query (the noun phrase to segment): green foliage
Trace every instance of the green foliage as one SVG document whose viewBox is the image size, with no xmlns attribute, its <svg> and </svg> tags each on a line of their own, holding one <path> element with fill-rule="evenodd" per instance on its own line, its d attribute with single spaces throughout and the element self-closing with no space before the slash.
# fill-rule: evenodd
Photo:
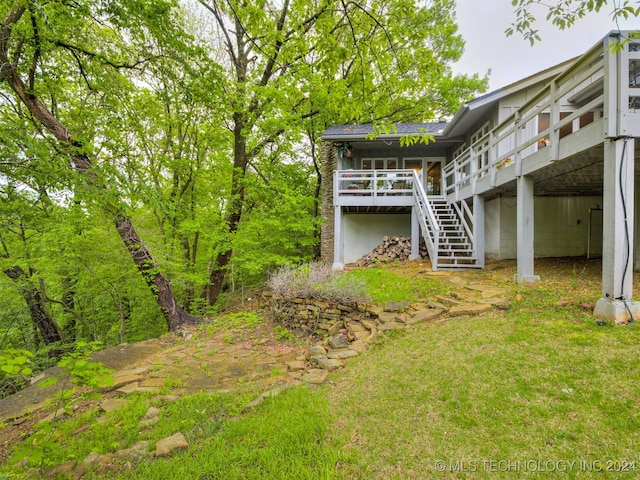
<svg viewBox="0 0 640 480">
<path fill-rule="evenodd" d="M 62 380 L 62 386 L 57 394 L 57 400 L 53 420 L 47 420 L 36 425 L 36 431 L 23 443 L 14 450 L 12 457 L 12 463 L 26 461 L 29 465 L 39 467 L 41 475 L 44 471 L 45 467 L 53 463 L 55 458 L 60 456 L 63 449 L 63 438 L 59 438 L 59 423 L 62 412 L 71 413 L 73 403 L 90 397 L 92 395 L 81 391 L 75 392 L 71 391 L 70 383 L 78 387 L 89 387 L 95 394 L 105 387 L 114 385 L 115 380 L 111 375 L 112 371 L 104 367 L 102 363 L 91 361 L 90 354 L 101 346 L 97 343 L 78 342 L 76 351 L 68 354 L 57 364 L 62 370 L 58 377 L 50 377 L 46 380 L 39 383 L 40 387 L 47 387 Z"/>
<path fill-rule="evenodd" d="M 28 376 L 33 372 L 29 365 L 33 356 L 33 353 L 27 350 L 19 349 L 10 349 L 0 352 L 0 373 L 10 376 Z"/>
<path fill-rule="evenodd" d="M 219 325 L 223 325 L 227 327 L 244 327 L 253 328 L 263 321 L 258 312 L 252 311 L 229 313 L 223 315 L 215 320 L 215 323 Z"/>
<path fill-rule="evenodd" d="M 32 364 L 33 353 L 27 350 L 10 348 L 0 352 L 0 398 L 3 398 L 17 391 L 26 386 L 28 378 L 32 373 L 31 362 Z"/>
<path fill-rule="evenodd" d="M 608 0 L 558 0 L 554 2 L 547 2 L 539 0 L 512 0 L 512 4 L 515 8 L 516 19 L 505 32 L 508 37 L 516 33 L 521 34 L 523 38 L 529 41 L 532 45 L 541 40 L 538 29 L 534 28 L 537 18 L 533 11 L 537 6 L 546 11 L 545 20 L 550 21 L 553 25 L 562 30 L 569 28 L 581 19 L 591 12 L 598 12 L 605 6 L 609 5 Z M 638 3 L 631 0 L 611 1 L 611 17 L 615 19 L 627 19 L 640 16 L 640 6 L 633 6 Z M 627 38 L 614 45 L 614 51 L 624 46 L 630 40 Z"/>
<path fill-rule="evenodd" d="M 264 321 L 259 311 L 249 311 L 247 312 L 226 313 L 215 318 L 209 322 L 202 324 L 194 338 L 196 341 L 201 335 L 208 336 L 212 336 L 220 332 L 224 332 L 224 339 L 226 343 L 231 344 L 235 343 L 243 334 L 245 330 L 255 328 Z"/>
<path fill-rule="evenodd" d="M 273 329 L 274 338 L 280 340 L 292 340 L 294 337 L 293 333 L 287 329 L 279 325 L 276 325 Z"/>
<path fill-rule="evenodd" d="M 347 277 L 355 281 L 362 282 L 366 287 L 374 302 L 383 304 L 392 301 L 396 302 L 400 301 L 421 302 L 427 301 L 437 294 L 443 294 L 447 292 L 447 287 L 433 278 L 418 274 L 408 277 L 385 268 L 372 266 L 367 268 L 351 270 L 347 273 Z"/>
<path fill-rule="evenodd" d="M 34 351 L 33 371 L 47 367 L 48 354 L 61 346 L 43 346 L 41 333 L 35 331 L 24 292 L 36 293 L 66 342 L 100 341 L 107 345 L 155 337 L 167 331 L 163 313 L 113 227 L 116 215 L 127 215 L 153 255 L 158 270 L 169 278 L 178 302 L 192 312 L 212 312 L 202 293 L 221 253 L 234 250 L 226 289 L 236 290 L 265 281 L 268 271 L 313 259 L 318 238 L 319 164 L 317 149 L 322 131 L 330 124 L 373 121 L 384 122 L 429 120 L 456 110 L 459 104 L 487 86 L 478 76 L 454 76 L 449 65 L 462 54 L 463 44 L 451 15 L 453 0 L 423 4 L 410 0 L 333 4 L 329 2 L 268 2 L 252 5 L 234 0 L 198 11 L 205 2 L 195 2 L 191 9 L 171 0 L 24 2 L 17 0 L 0 5 L 0 17 L 4 23 L 10 12 L 28 6 L 8 29 L 0 50 L 27 85 L 31 100 L 38 100 L 66 130 L 54 137 L 48 125 L 38 124 L 7 80 L 0 85 L 0 271 L 18 267 L 26 274 L 19 283 L 0 273 L 0 329 L 4 347 Z M 331 277 L 321 288 L 326 295 L 361 296 L 359 287 L 340 277 Z M 91 161 L 90 181 L 80 168 L 70 168 L 79 158 Z"/>
<path fill-rule="evenodd" d="M 74 385 L 89 387 L 96 392 L 105 387 L 112 386 L 116 380 L 111 375 L 113 371 L 104 367 L 103 363 L 91 361 L 89 357 L 90 353 L 99 349 L 102 345 L 97 342 L 88 343 L 84 342 L 76 342 L 76 351 L 65 356 L 58 364 L 68 376 Z"/>
</svg>

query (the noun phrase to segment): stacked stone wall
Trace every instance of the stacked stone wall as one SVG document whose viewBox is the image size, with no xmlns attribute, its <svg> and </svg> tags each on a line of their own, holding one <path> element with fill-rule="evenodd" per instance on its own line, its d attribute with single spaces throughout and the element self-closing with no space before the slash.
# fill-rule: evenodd
<svg viewBox="0 0 640 480">
<path fill-rule="evenodd" d="M 272 297 L 272 314 L 275 321 L 284 327 L 296 331 L 300 331 L 306 334 L 333 335 L 345 328 L 350 323 L 377 319 L 377 314 L 369 310 L 365 305 L 338 303 L 333 303 L 329 301 L 320 299 L 304 298 L 285 299 Z"/>
<path fill-rule="evenodd" d="M 321 259 L 324 263 L 332 264 L 334 260 L 334 213 L 333 190 L 333 173 L 337 168 L 337 150 L 331 141 L 323 141 L 321 145 L 321 175 L 322 173 L 321 214 L 322 221 L 321 230 L 321 245 L 320 249 Z"/>
</svg>

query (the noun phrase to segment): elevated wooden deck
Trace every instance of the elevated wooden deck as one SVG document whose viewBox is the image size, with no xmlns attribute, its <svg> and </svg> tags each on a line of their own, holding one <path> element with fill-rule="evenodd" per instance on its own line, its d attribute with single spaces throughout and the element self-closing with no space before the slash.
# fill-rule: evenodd
<svg viewBox="0 0 640 480">
<path fill-rule="evenodd" d="M 615 53 L 608 48 L 607 42 L 597 45 L 545 86 L 525 104 L 459 154 L 444 169 L 446 197 L 450 202 L 469 199 L 474 195 L 482 195 L 487 198 L 515 191 L 515 179 L 521 176 L 531 176 L 535 181 L 535 195 L 573 195 L 602 193 L 603 159 L 604 140 L 640 136 L 640 49 L 638 44 L 630 43 Z M 541 129 L 538 122 L 541 115 L 548 115 L 548 127 Z"/>
</svg>

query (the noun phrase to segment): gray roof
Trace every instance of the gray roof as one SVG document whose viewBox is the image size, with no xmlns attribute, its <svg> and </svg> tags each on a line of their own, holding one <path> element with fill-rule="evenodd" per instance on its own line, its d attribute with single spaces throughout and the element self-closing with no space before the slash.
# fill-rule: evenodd
<svg viewBox="0 0 640 480">
<path fill-rule="evenodd" d="M 322 136 L 323 139 L 328 140 L 364 139 L 369 135 L 373 133 L 373 124 L 362 124 L 358 125 L 337 125 L 329 127 Z M 394 124 L 398 132 L 383 133 L 378 136 L 381 138 L 397 138 L 411 134 L 419 134 L 425 132 L 433 134 L 439 134 L 446 126 L 445 120 L 440 122 L 418 123 L 400 123 Z"/>
</svg>

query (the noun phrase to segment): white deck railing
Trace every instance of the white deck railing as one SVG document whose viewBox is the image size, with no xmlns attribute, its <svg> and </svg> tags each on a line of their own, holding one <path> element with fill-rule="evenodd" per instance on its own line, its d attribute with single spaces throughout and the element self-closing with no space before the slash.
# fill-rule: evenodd
<svg viewBox="0 0 640 480">
<path fill-rule="evenodd" d="M 580 141 L 585 144 L 602 140 L 602 128 L 592 129 L 602 118 L 605 107 L 604 80 L 606 65 L 604 55 L 615 55 L 604 49 L 604 45 L 597 45 L 578 60 L 563 73 L 554 79 L 521 107 L 446 165 L 443 171 L 445 194 L 452 200 L 466 198 L 475 193 L 479 193 L 511 180 L 522 173 L 523 160 L 537 154 L 535 163 L 540 166 L 559 160 L 575 153 L 575 149 L 568 148 L 561 151 L 561 141 L 569 143 L 571 137 L 591 127 L 593 132 L 581 136 Z M 549 127 L 539 131 L 537 119 L 541 113 L 549 113 Z M 514 166 L 509 175 L 501 174 L 510 166 Z"/>
<path fill-rule="evenodd" d="M 417 209 L 417 215 L 421 228 L 422 233 L 431 262 L 433 271 L 437 271 L 438 267 L 438 255 L 440 235 L 440 228 L 423 186 L 420 174 L 414 172 L 415 181 L 414 182 L 415 187 L 413 191 L 414 204 Z"/>
<path fill-rule="evenodd" d="M 339 170 L 335 172 L 334 185 L 334 199 L 343 196 L 353 196 L 353 195 L 374 197 L 391 195 L 410 196 L 413 194 L 413 183 L 414 181 L 413 170 Z"/>
<path fill-rule="evenodd" d="M 414 181 L 413 170 L 339 170 L 334 172 L 334 205 L 344 206 L 365 207 L 407 207 L 413 205 L 413 187 Z"/>
</svg>

